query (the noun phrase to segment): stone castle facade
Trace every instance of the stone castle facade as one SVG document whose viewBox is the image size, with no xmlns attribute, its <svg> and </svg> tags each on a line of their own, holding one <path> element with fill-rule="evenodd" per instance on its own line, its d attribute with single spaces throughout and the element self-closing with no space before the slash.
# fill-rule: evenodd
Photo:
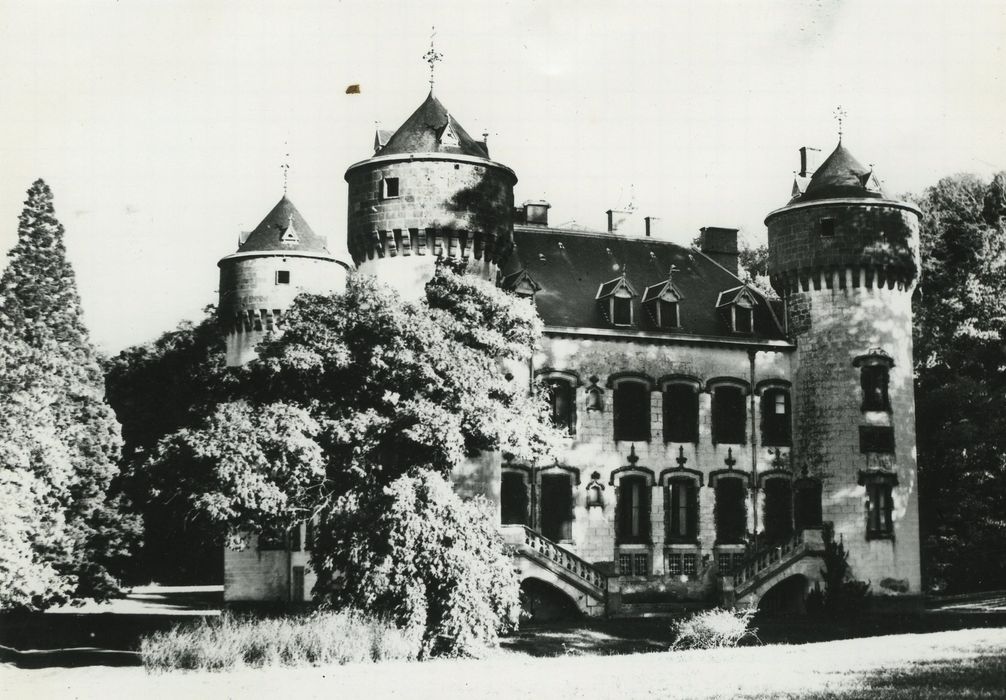
<svg viewBox="0 0 1006 700">
<path fill-rule="evenodd" d="M 231 256 L 221 259 L 220 316 L 228 330 L 228 362 L 246 363 L 267 331 L 282 328 L 282 316 L 297 291 L 337 291 L 351 268 L 394 285 L 409 299 L 418 296 L 440 257 L 463 259 L 469 272 L 533 300 L 546 325 L 532 368 L 550 387 L 553 419 L 568 434 L 559 460 L 549 465 L 518 464 L 502 455 L 486 455 L 457 475 L 457 483 L 498 500 L 503 536 L 516 547 L 515 561 L 531 601 L 572 603 L 588 614 L 644 614 L 720 602 L 798 604 L 820 580 L 822 528 L 827 525 L 846 546 L 853 574 L 880 596 L 913 596 L 921 592 L 912 369 L 911 293 L 918 274 L 918 209 L 885 197 L 872 171 L 861 166 L 841 144 L 814 172 L 804 162 L 788 203 L 767 215 L 770 278 L 778 300 L 739 279 L 736 229 L 702 228 L 699 247 L 685 247 L 657 238 L 659 219 L 609 209 L 607 231 L 549 225 L 549 204 L 537 200 L 514 206 L 515 172 L 490 158 L 486 142 L 473 139 L 432 93 L 398 130 L 376 133 L 373 156 L 348 167 L 347 236 L 352 265 L 335 259 L 285 196 Z M 306 525 L 291 538 L 225 553 L 225 595 L 228 600 L 308 600 L 313 579 L 304 546 Z"/>
</svg>

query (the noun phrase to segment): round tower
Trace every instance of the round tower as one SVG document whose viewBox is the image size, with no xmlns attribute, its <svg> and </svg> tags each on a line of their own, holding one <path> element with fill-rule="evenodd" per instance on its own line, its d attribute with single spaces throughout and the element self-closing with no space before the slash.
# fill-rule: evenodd
<svg viewBox="0 0 1006 700">
<path fill-rule="evenodd" d="M 218 317 L 226 331 L 227 365 L 240 366 L 255 357 L 256 347 L 268 332 L 281 328 L 283 315 L 299 292 L 330 293 L 344 290 L 348 266 L 328 252 L 324 238 L 315 234 L 289 199 L 285 195 L 252 232 L 243 237 L 236 252 L 221 259 L 218 263 L 220 271 Z"/>
<path fill-rule="evenodd" d="M 377 131 L 374 156 L 350 166 L 344 175 L 348 185 L 347 246 L 359 272 L 376 276 L 397 288 L 406 298 L 417 298 L 432 275 L 437 258 L 451 258 L 466 262 L 470 273 L 495 282 L 500 261 L 505 260 L 513 245 L 513 188 L 518 178 L 510 168 L 490 159 L 486 142 L 473 140 L 431 91 L 424 103 L 394 132 Z"/>
<path fill-rule="evenodd" d="M 871 169 L 864 167 L 840 144 L 810 178 L 804 170 L 794 185 L 792 201 L 767 215 L 770 280 L 785 302 L 788 330 L 798 347 L 794 357 L 794 470 L 821 481 L 823 521 L 831 521 L 847 550 L 854 577 L 871 583 L 873 594 L 920 593 L 920 568 L 913 371 L 911 295 L 920 270 L 918 233 L 920 212 L 913 204 L 887 199 Z"/>
</svg>

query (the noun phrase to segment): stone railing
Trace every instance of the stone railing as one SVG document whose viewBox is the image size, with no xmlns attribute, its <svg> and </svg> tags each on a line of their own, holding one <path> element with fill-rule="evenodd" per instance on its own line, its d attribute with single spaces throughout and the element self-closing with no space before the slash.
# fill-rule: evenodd
<svg viewBox="0 0 1006 700">
<path fill-rule="evenodd" d="M 504 539 L 507 543 L 515 546 L 521 551 L 551 562 L 570 576 L 602 592 L 606 590 L 606 577 L 588 562 L 535 531 L 525 526 L 506 526 L 502 528 Z"/>
<path fill-rule="evenodd" d="M 733 573 L 733 580 L 734 590 L 740 593 L 740 589 L 745 588 L 745 584 L 752 581 L 765 571 L 789 560 L 794 559 L 805 554 L 809 550 L 805 541 L 804 531 L 799 530 L 784 542 L 760 548 L 747 555 L 743 561 Z"/>
</svg>

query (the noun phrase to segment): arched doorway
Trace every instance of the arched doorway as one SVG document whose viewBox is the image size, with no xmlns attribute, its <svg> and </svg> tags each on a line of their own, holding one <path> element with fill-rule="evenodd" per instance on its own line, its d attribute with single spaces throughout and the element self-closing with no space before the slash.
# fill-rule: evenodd
<svg viewBox="0 0 1006 700">
<path fill-rule="evenodd" d="M 521 581 L 521 602 L 523 615 L 529 618 L 534 622 L 548 622 L 580 618 L 582 614 L 570 596 L 555 586 L 540 579 L 530 577 Z"/>
<path fill-rule="evenodd" d="M 764 593 L 759 600 L 758 607 L 759 613 L 772 616 L 781 615 L 806 614 L 806 597 L 809 585 L 808 578 L 802 574 L 795 574 L 780 581 Z"/>
</svg>

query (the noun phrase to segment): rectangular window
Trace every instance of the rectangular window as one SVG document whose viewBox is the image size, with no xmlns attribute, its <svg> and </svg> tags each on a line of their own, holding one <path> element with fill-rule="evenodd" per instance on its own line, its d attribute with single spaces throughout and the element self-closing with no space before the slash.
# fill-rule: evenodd
<svg viewBox="0 0 1006 700">
<path fill-rule="evenodd" d="M 714 444 L 746 444 L 746 420 L 747 414 L 743 389 L 733 386 L 721 386 L 713 389 L 712 412 L 712 438 Z"/>
<path fill-rule="evenodd" d="M 866 365 L 861 368 L 861 385 L 863 396 L 862 411 L 891 411 L 888 389 L 889 385 L 889 368 L 883 365 Z"/>
<path fill-rule="evenodd" d="M 736 305 L 734 307 L 734 330 L 739 333 L 744 333 L 749 334 L 753 332 L 753 308 Z"/>
<path fill-rule="evenodd" d="M 262 530 L 258 536 L 258 548 L 260 551 L 279 550 L 286 550 L 286 537 L 284 532 L 277 528 L 273 528 L 269 527 Z"/>
<path fill-rule="evenodd" d="M 548 381 L 551 416 L 552 421 L 555 426 L 566 431 L 571 435 L 575 433 L 575 388 L 571 382 L 558 379 Z"/>
<path fill-rule="evenodd" d="M 613 393 L 614 440 L 619 441 L 648 441 L 650 437 L 650 390 L 648 385 L 640 381 L 621 381 L 616 386 Z"/>
<path fill-rule="evenodd" d="M 679 326 L 678 311 L 678 303 L 674 301 L 669 301 L 662 299 L 657 299 L 657 305 L 659 324 L 660 328 L 675 328 Z"/>
<path fill-rule="evenodd" d="M 694 483 L 689 480 L 678 479 L 672 481 L 670 485 L 670 503 L 668 536 L 671 541 L 693 541 L 697 535 L 697 506 L 696 489 Z"/>
<path fill-rule="evenodd" d="M 620 544 L 642 544 L 649 543 L 650 537 L 650 487 L 645 477 L 639 476 L 624 476 L 619 480 L 617 510 L 617 539 Z"/>
<path fill-rule="evenodd" d="M 747 509 L 746 505 L 747 493 L 744 482 L 741 478 L 721 478 L 716 481 L 715 490 L 714 518 L 716 530 L 716 543 L 721 544 L 744 544 L 747 528 Z"/>
<path fill-rule="evenodd" d="M 820 235 L 823 237 L 833 237 L 835 234 L 835 219 L 831 218 L 822 218 L 820 221 Z"/>
<path fill-rule="evenodd" d="M 893 453 L 895 450 L 893 427 L 885 426 L 860 426 L 859 430 L 860 434 L 860 447 L 861 453 Z"/>
<path fill-rule="evenodd" d="M 892 485 L 885 483 L 869 483 L 867 487 L 868 501 L 867 526 L 867 539 L 889 538 L 893 536 L 893 516 Z"/>
<path fill-rule="evenodd" d="M 505 525 L 510 524 L 527 525 L 528 496 L 525 478 L 520 472 L 504 471 L 502 474 L 500 499 L 501 503 L 501 522 Z"/>
<path fill-rule="evenodd" d="M 382 197 L 386 199 L 389 198 L 397 198 L 399 195 L 399 178 L 395 177 L 390 177 L 382 179 Z"/>
<path fill-rule="evenodd" d="M 788 391 L 777 389 L 767 391 L 763 394 L 761 406 L 762 414 L 762 441 L 764 446 L 787 446 L 791 444 L 790 400 Z"/>
<path fill-rule="evenodd" d="M 290 284 L 290 271 L 286 270 L 280 270 L 276 272 L 276 284 Z"/>
<path fill-rule="evenodd" d="M 633 561 L 634 575 L 639 576 L 649 576 L 649 555 L 645 553 L 635 553 L 633 556 Z"/>
<path fill-rule="evenodd" d="M 627 553 L 619 553 L 619 574 L 625 576 L 632 575 L 632 555 Z"/>
<path fill-rule="evenodd" d="M 540 528 L 543 536 L 554 541 L 572 540 L 573 505 L 573 494 L 571 478 L 568 474 L 542 474 L 541 479 Z"/>
<path fill-rule="evenodd" d="M 696 388 L 689 384 L 667 384 L 664 391 L 663 400 L 664 437 L 665 442 L 698 442 L 698 394 Z"/>
<path fill-rule="evenodd" d="M 611 306 L 612 324 L 619 326 L 632 326 L 631 297 L 611 297 Z"/>
</svg>

